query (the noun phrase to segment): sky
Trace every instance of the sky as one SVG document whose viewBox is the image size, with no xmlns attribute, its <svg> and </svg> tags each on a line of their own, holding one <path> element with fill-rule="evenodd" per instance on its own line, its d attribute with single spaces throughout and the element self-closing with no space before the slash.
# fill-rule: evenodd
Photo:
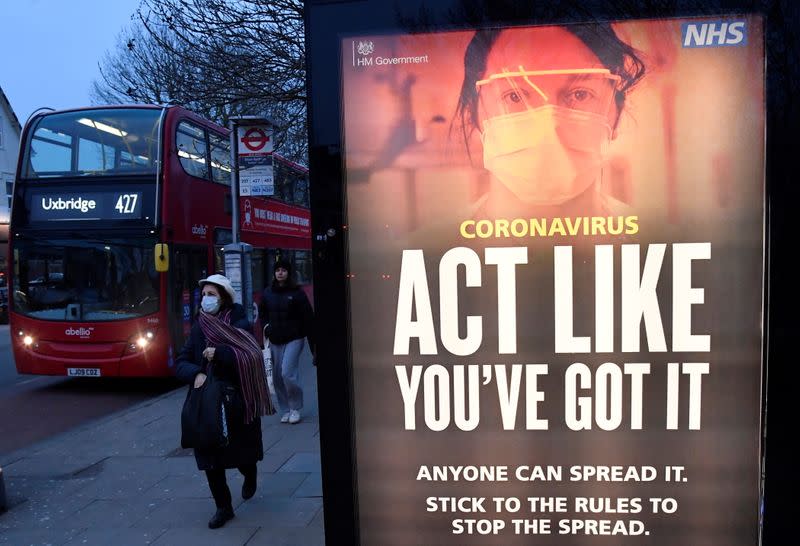
<svg viewBox="0 0 800 546">
<path fill-rule="evenodd" d="M 101 78 L 98 65 L 107 53 L 112 52 L 123 29 L 133 23 L 132 18 L 141 0 L 0 0 L 0 84 L 21 124 L 38 108 L 46 106 L 58 109 L 91 105 L 90 94 L 93 80 Z"/>
</svg>

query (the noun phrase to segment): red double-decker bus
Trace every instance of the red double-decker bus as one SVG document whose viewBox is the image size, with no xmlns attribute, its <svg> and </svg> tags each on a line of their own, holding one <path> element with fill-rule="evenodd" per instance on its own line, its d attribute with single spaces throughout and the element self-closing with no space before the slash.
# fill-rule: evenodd
<svg viewBox="0 0 800 546">
<path fill-rule="evenodd" d="M 197 280 L 224 269 L 223 245 L 231 242 L 232 210 L 229 131 L 179 106 L 112 106 L 43 113 L 31 118 L 24 128 L 10 223 L 9 313 L 16 366 L 19 373 L 78 376 L 168 376 L 174 357 L 188 334 L 201 299 Z M 311 267 L 307 169 L 273 154 L 274 197 L 239 197 L 241 240 L 252 245 L 253 300 L 259 301 L 261 289 L 271 278 L 272 265 L 278 255 L 295 263 L 298 283 L 310 285 Z"/>
</svg>

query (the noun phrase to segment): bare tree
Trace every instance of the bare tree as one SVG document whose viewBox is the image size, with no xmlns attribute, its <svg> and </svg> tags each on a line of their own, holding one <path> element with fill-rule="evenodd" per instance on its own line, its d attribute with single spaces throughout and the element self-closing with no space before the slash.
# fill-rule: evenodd
<svg viewBox="0 0 800 546">
<path fill-rule="evenodd" d="M 100 65 L 102 80 L 93 82 L 93 97 L 96 102 L 109 103 L 125 103 L 129 102 L 163 104 L 178 103 L 189 105 L 194 102 L 190 96 L 182 95 L 193 87 L 191 81 L 191 72 L 182 66 L 180 56 L 171 54 L 171 50 L 161 46 L 159 42 L 171 40 L 171 36 L 164 34 L 158 42 L 150 36 L 141 25 L 134 24 L 120 34 L 116 48 L 113 53 L 107 53 Z"/>
<path fill-rule="evenodd" d="M 136 102 L 181 104 L 223 125 L 236 115 L 258 115 L 270 118 L 277 124 L 276 147 L 281 154 L 295 161 L 306 162 L 307 152 L 305 74 L 305 51 L 302 0 L 142 0 L 135 24 L 121 35 L 116 50 L 101 62 L 102 81 L 94 83 L 94 99 L 100 102 Z"/>
</svg>

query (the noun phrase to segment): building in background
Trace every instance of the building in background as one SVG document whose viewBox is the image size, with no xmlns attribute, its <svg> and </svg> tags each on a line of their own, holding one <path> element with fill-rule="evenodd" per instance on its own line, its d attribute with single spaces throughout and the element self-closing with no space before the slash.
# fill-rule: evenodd
<svg viewBox="0 0 800 546">
<path fill-rule="evenodd" d="M 8 235 L 11 203 L 21 131 L 21 125 L 1 87 L 0 90 L 0 323 L 6 323 L 8 319 L 7 308 L 7 291 L 6 282 Z"/>
<path fill-rule="evenodd" d="M 1 87 L 0 88 L 0 222 L 7 225 L 13 190 L 13 182 L 15 174 L 21 130 L 21 125 Z"/>
</svg>

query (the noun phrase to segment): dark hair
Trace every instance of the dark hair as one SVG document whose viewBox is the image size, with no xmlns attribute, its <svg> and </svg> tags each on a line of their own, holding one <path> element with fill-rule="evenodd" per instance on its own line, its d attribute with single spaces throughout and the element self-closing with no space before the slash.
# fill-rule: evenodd
<svg viewBox="0 0 800 546">
<path fill-rule="evenodd" d="M 291 263 L 289 261 L 282 258 L 278 258 L 274 263 L 273 268 L 273 272 L 280 268 L 287 270 L 287 272 L 291 273 L 292 269 Z"/>
<path fill-rule="evenodd" d="M 634 48 L 619 39 L 610 23 L 592 23 L 588 24 L 564 25 L 560 27 L 576 36 L 588 47 L 613 74 L 620 76 L 621 80 L 620 85 L 615 94 L 615 101 L 619 115 L 624 105 L 626 94 L 645 74 L 645 65 Z M 478 96 L 475 84 L 484 76 L 489 52 L 503 30 L 513 31 L 513 29 L 491 29 L 478 30 L 466 48 L 464 60 L 465 71 L 456 114 L 460 120 L 464 138 L 468 140 L 468 131 L 479 129 L 478 116 Z"/>
<path fill-rule="evenodd" d="M 220 309 L 233 308 L 234 302 L 229 293 L 222 287 L 213 283 L 209 283 L 217 287 L 220 294 Z"/>
<path fill-rule="evenodd" d="M 289 261 L 282 258 L 278 258 L 275 262 L 273 266 L 273 273 L 272 286 L 279 286 L 277 281 L 274 276 L 274 272 L 279 268 L 285 269 L 288 273 L 287 278 L 283 286 L 290 288 L 294 288 L 296 284 L 293 278 L 292 267 L 291 263 Z"/>
</svg>

